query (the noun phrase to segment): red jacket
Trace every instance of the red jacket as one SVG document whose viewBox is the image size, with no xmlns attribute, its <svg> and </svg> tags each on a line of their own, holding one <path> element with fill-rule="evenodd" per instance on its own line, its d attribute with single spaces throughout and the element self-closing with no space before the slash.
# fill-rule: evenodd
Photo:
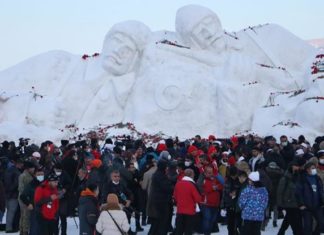
<svg viewBox="0 0 324 235">
<path fill-rule="evenodd" d="M 177 208 L 177 214 L 194 215 L 196 212 L 196 204 L 200 203 L 202 198 L 197 188 L 194 183 L 186 180 L 181 179 L 183 180 L 178 181 L 176 184 L 174 191 L 173 196 L 176 202 Z"/>
<path fill-rule="evenodd" d="M 206 178 L 205 178 L 203 182 L 202 189 L 203 192 L 202 193 L 203 197 L 202 204 L 209 206 L 215 207 L 219 207 L 220 205 L 220 200 L 221 192 L 223 188 L 223 186 L 219 183 L 217 179 L 213 178 L 214 179 Z M 212 187 L 215 186 L 218 188 L 216 190 Z"/>
<path fill-rule="evenodd" d="M 56 219 L 56 217 L 59 207 L 59 200 L 57 199 L 53 201 L 51 200 L 50 196 L 54 194 L 58 195 L 58 191 L 57 188 L 52 188 L 48 183 L 48 181 L 44 181 L 41 185 L 37 187 L 35 192 L 34 199 L 35 204 L 39 209 L 40 207 L 40 212 L 43 217 L 44 218 L 48 220 L 52 220 Z"/>
</svg>

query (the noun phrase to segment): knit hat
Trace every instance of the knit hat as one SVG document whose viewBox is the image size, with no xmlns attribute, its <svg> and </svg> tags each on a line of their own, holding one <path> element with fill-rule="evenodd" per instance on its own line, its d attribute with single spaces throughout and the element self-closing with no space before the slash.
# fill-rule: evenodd
<svg viewBox="0 0 324 235">
<path fill-rule="evenodd" d="M 59 178 L 55 173 L 51 173 L 47 176 L 47 180 L 50 181 L 58 181 L 59 179 Z"/>
<path fill-rule="evenodd" d="M 296 149 L 295 156 L 300 156 L 304 155 L 304 151 L 302 149 L 298 149 L 297 151 Z"/>
<path fill-rule="evenodd" d="M 256 172 L 251 172 L 248 176 L 248 178 L 254 182 L 256 182 L 260 180 L 260 175 L 258 171 L 254 171 Z"/>
<path fill-rule="evenodd" d="M 210 142 L 217 140 L 215 139 L 217 138 L 213 135 L 209 135 L 208 140 Z"/>
<path fill-rule="evenodd" d="M 171 159 L 171 156 L 168 151 L 162 151 L 159 156 L 159 160 L 162 159 L 167 160 L 167 161 Z"/>
<path fill-rule="evenodd" d="M 300 145 L 305 148 L 308 148 L 308 145 L 305 143 L 301 143 Z"/>
<path fill-rule="evenodd" d="M 232 156 L 228 159 L 228 162 L 229 166 L 234 166 L 236 162 L 235 158 L 236 157 Z"/>
<path fill-rule="evenodd" d="M 37 158 L 41 158 L 41 154 L 38 152 L 36 151 L 32 153 L 32 157 Z"/>
<path fill-rule="evenodd" d="M 166 144 L 159 143 L 156 149 L 159 154 L 161 152 L 167 150 L 167 148 Z"/>
<path fill-rule="evenodd" d="M 190 154 L 194 152 L 194 151 L 198 151 L 198 148 L 196 146 L 192 145 L 191 144 L 188 148 L 188 151 L 187 149 L 188 154 Z"/>
</svg>

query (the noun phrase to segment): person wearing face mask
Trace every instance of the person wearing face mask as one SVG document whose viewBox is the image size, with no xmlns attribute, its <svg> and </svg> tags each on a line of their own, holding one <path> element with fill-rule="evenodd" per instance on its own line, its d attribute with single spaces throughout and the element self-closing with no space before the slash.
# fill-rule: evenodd
<svg viewBox="0 0 324 235">
<path fill-rule="evenodd" d="M 30 225 L 28 233 L 30 235 L 40 235 L 39 226 L 37 222 L 37 213 L 35 209 L 34 198 L 35 191 L 38 186 L 44 181 L 44 172 L 40 169 L 35 172 L 35 174 L 32 180 L 29 184 L 27 184 L 20 196 L 20 198 L 21 202 L 25 205 L 27 209 L 30 213 Z"/>
<path fill-rule="evenodd" d="M 59 179 L 57 175 L 51 172 L 46 178 L 40 185 L 36 188 L 34 196 L 34 205 L 37 215 L 37 221 L 40 227 L 39 226 L 40 235 L 53 235 L 57 230 L 57 222 L 59 206 L 59 197 L 57 188 Z"/>
<path fill-rule="evenodd" d="M 104 185 L 102 194 L 101 195 L 101 204 L 106 203 L 106 201 L 108 194 L 116 194 L 118 197 L 119 202 L 124 206 L 124 211 L 131 214 L 133 212 L 133 208 L 131 208 L 131 202 L 133 201 L 134 197 L 132 193 L 126 186 L 125 182 L 121 180 L 121 176 L 119 171 L 117 170 L 113 170 L 110 175 L 110 181 Z M 135 232 L 131 231 L 131 228 L 128 232 L 128 234 L 135 234 Z M 130 218 L 129 215 L 128 218 Z"/>
<path fill-rule="evenodd" d="M 277 203 L 279 207 L 283 208 L 286 212 L 281 226 L 278 232 L 278 235 L 284 235 L 289 226 L 291 226 L 294 235 L 302 235 L 302 222 L 300 210 L 299 210 L 295 193 L 296 187 L 296 183 L 298 179 L 300 170 L 300 164 L 296 161 L 294 161 L 289 164 L 287 171 L 283 174 L 285 175 L 280 179 L 277 190 Z"/>
<path fill-rule="evenodd" d="M 199 168 L 194 164 L 194 160 L 192 156 L 188 155 L 187 155 L 184 162 L 185 168 L 186 169 L 192 169 L 194 172 L 194 180 L 197 181 L 200 174 Z"/>
<path fill-rule="evenodd" d="M 288 140 L 287 136 L 283 135 L 280 138 L 280 142 L 279 146 L 280 154 L 285 163 L 285 169 L 287 169 L 287 167 L 292 160 L 293 160 L 294 156 L 294 149 L 292 145 Z"/>
<path fill-rule="evenodd" d="M 303 223 L 303 234 L 313 234 L 313 217 L 316 221 L 317 225 L 315 229 L 314 234 L 319 234 L 324 231 L 324 220 L 321 206 L 324 206 L 324 193 L 323 184 L 319 177 L 318 178 L 316 166 L 313 162 L 307 162 L 304 167 L 304 171 L 297 183 L 296 190 L 296 194 L 297 202 L 298 206 L 301 211 Z"/>
<path fill-rule="evenodd" d="M 95 227 L 99 216 L 98 201 L 99 188 L 97 185 L 93 184 L 89 184 L 86 189 L 81 192 L 81 196 L 80 196 L 78 209 L 79 215 L 80 227 L 79 234 L 82 235 L 91 235 L 95 234 Z"/>
<path fill-rule="evenodd" d="M 67 172 L 67 171 L 62 169 L 62 165 L 58 163 L 54 166 L 54 172 L 57 176 L 59 178 L 58 189 L 60 205 L 59 208 L 59 216 L 61 227 L 60 225 L 61 231 L 61 235 L 66 235 L 67 227 L 67 217 L 69 214 L 70 207 L 71 205 L 69 203 L 71 195 L 72 180 L 70 176 Z M 55 234 L 58 235 L 59 231 L 56 231 Z"/>
</svg>

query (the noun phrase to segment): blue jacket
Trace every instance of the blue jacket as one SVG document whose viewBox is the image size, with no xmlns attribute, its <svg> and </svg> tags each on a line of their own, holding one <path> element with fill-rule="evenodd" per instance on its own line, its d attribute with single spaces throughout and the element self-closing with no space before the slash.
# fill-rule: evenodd
<svg viewBox="0 0 324 235">
<path fill-rule="evenodd" d="M 265 187 L 256 188 L 256 187 L 248 185 L 242 192 L 239 198 L 239 207 L 241 208 L 242 212 L 242 219 L 244 220 L 257 221 L 263 221 L 264 219 L 264 215 L 268 202 L 268 193 Z"/>
</svg>

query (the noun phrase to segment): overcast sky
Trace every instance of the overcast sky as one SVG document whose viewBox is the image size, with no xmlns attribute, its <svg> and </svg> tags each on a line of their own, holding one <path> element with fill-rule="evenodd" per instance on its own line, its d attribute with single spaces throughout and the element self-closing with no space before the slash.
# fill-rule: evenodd
<svg viewBox="0 0 324 235">
<path fill-rule="evenodd" d="M 35 55 L 52 50 L 61 49 L 76 54 L 100 52 L 104 36 L 111 26 L 119 22 L 132 19 L 142 21 L 154 31 L 164 29 L 174 31 L 174 25 L 176 10 L 186 4 L 198 4 L 208 7 L 217 13 L 222 22 L 224 28 L 228 31 L 236 31 L 249 26 L 266 23 L 277 23 L 284 27 L 303 39 L 324 38 L 324 16 L 323 12 L 324 6 L 324 0 L 204 0 L 194 1 L 186 0 L 52 0 L 0 0 L 0 71 Z"/>
</svg>

